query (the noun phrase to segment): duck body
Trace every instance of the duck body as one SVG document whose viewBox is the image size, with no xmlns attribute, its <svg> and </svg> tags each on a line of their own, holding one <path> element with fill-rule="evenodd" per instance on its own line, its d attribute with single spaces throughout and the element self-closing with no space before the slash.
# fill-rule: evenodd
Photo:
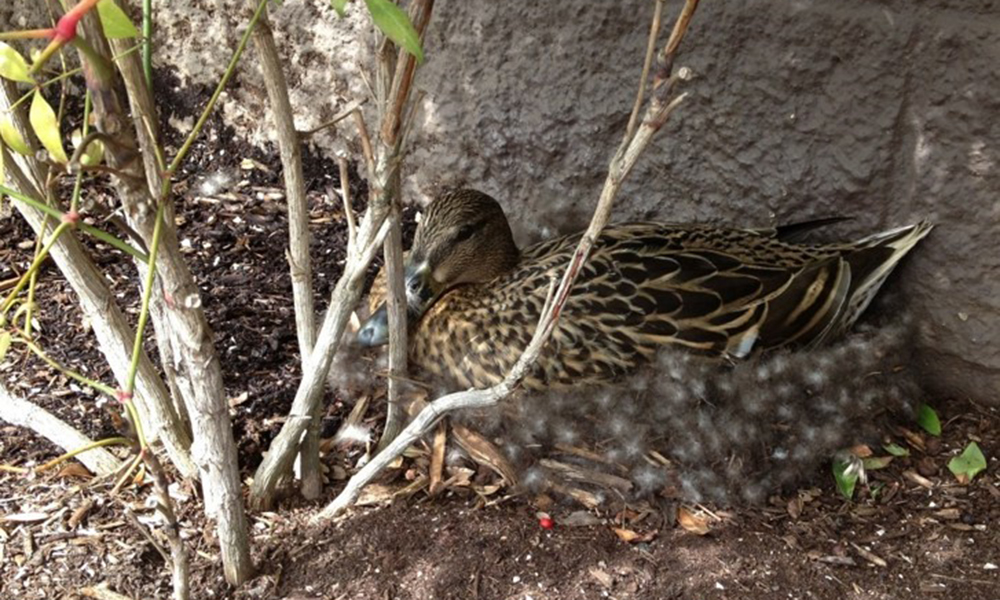
<svg viewBox="0 0 1000 600">
<path fill-rule="evenodd" d="M 522 385 L 537 390 L 612 382 L 649 362 L 664 347 L 680 348 L 709 358 L 737 360 L 759 351 L 788 346 L 808 347 L 840 335 L 856 321 L 900 259 L 931 230 L 927 223 L 898 228 L 847 244 L 815 245 L 793 243 L 793 229 L 759 230 L 670 223 L 645 222 L 610 225 L 602 232 L 572 289 L 551 338 Z M 473 190 L 458 190 L 436 199 L 419 227 L 408 265 L 410 308 L 409 357 L 411 364 L 445 389 L 483 388 L 499 383 L 516 362 L 531 339 L 550 288 L 560 280 L 580 239 L 580 233 L 549 240 L 518 252 L 497 201 Z M 362 329 L 361 335 L 386 326 L 385 311 L 376 311 Z M 489 221 L 475 229 L 470 222 Z M 385 336 L 369 334 L 368 341 Z"/>
</svg>

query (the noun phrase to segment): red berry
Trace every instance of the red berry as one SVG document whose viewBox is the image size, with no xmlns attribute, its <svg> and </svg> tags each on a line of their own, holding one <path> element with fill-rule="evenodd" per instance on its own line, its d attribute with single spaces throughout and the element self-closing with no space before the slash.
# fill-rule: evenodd
<svg viewBox="0 0 1000 600">
<path fill-rule="evenodd" d="M 544 529 L 549 530 L 553 529 L 554 525 L 554 520 L 549 517 L 543 517 L 539 519 L 540 526 Z"/>
</svg>

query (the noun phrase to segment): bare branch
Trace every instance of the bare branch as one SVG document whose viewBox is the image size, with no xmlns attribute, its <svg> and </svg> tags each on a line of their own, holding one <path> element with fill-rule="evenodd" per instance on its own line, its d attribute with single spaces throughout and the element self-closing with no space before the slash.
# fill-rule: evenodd
<svg viewBox="0 0 1000 600">
<path fill-rule="evenodd" d="M 533 366 L 556 326 L 562 309 L 579 274 L 593 246 L 610 217 L 614 201 L 624 179 L 665 119 L 683 99 L 683 95 L 664 105 L 654 96 L 645 112 L 642 125 L 631 138 L 624 139 L 611 161 L 604 187 L 590 223 L 575 251 L 556 291 L 550 291 L 532 339 L 512 369 L 501 383 L 485 390 L 470 390 L 447 395 L 432 402 L 401 432 L 399 436 L 349 480 L 346 488 L 311 521 L 315 522 L 335 516 L 355 501 L 363 487 L 413 443 L 426 435 L 437 421 L 446 414 L 455 410 L 493 407 L 510 394 Z M 679 37 L 672 36 L 668 45 L 672 44 L 675 52 L 698 0 L 688 0 L 677 21 L 686 20 L 683 27 L 675 26 L 674 31 Z M 663 58 L 672 64 L 674 55 L 670 51 Z M 669 72 L 665 80 L 671 79 Z"/>
<path fill-rule="evenodd" d="M 160 462 L 153 452 L 143 450 L 142 456 L 147 467 L 152 476 L 159 499 L 157 508 L 165 520 L 164 532 L 169 544 L 172 569 L 173 597 L 177 600 L 187 600 L 190 596 L 188 557 L 180 536 L 180 528 L 169 492 L 169 485 L 166 475 Z"/>
<path fill-rule="evenodd" d="M 375 177 L 375 159 L 370 137 L 362 111 L 358 108 L 352 113 L 354 117 L 362 145 L 362 150 L 369 179 L 369 181 L 374 181 Z"/>
<path fill-rule="evenodd" d="M 361 109 L 353 112 L 359 132 L 369 179 L 370 202 L 364 218 L 357 230 L 356 252 L 349 255 L 345 269 L 336 286 L 312 355 L 296 394 L 290 416 L 273 442 L 265 459 L 257 470 L 251 490 L 250 501 L 255 508 L 266 508 L 271 504 L 275 487 L 292 465 L 292 460 L 319 402 L 323 384 L 348 321 L 360 298 L 364 274 L 390 229 L 391 200 L 397 189 L 400 149 L 398 131 L 406 128 L 397 126 L 389 129 L 392 134 L 388 140 L 383 134 L 377 137 L 378 148 L 374 148 Z M 386 118 L 401 123 L 409 99 L 413 69 L 398 71 L 401 75 L 391 82 L 386 81 L 391 59 L 379 61 L 380 72 L 376 84 L 376 98 L 380 110 L 391 106 L 390 114 L 381 114 L 383 126 Z M 416 0 L 413 6 L 425 11 L 425 16 L 414 21 L 425 26 L 433 0 Z"/>
<path fill-rule="evenodd" d="M 74 428 L 44 409 L 10 393 L 0 381 L 0 419 L 19 427 L 27 428 L 67 451 L 89 445 L 93 442 Z M 75 457 L 92 472 L 98 475 L 107 475 L 116 472 L 121 466 L 121 462 L 104 448 L 94 448 Z"/>
<path fill-rule="evenodd" d="M 360 110 L 360 107 L 365 103 L 366 99 L 362 99 L 350 103 L 347 108 L 342 111 L 329 120 L 312 129 L 298 132 L 299 136 L 304 139 L 309 137 L 325 129 L 333 126 Z"/>
<path fill-rule="evenodd" d="M 385 269 L 387 276 L 387 301 L 389 332 L 389 377 L 387 381 L 387 415 L 384 429 L 376 451 L 380 450 L 397 435 L 405 422 L 405 415 L 401 402 L 402 378 L 406 376 L 407 370 L 407 306 L 403 267 L 404 260 L 402 246 L 401 221 L 401 213 L 398 201 L 394 201 L 389 218 L 389 231 L 384 244 Z"/>
<path fill-rule="evenodd" d="M 338 163 L 341 186 L 340 192 L 343 202 L 343 208 L 348 229 L 348 235 L 347 252 L 349 256 L 356 252 L 357 234 L 357 226 L 350 198 L 350 191 L 348 167 L 347 159 L 344 157 L 338 157 Z"/>
<path fill-rule="evenodd" d="M 651 24 L 644 61 L 639 83 L 638 90 L 628 124 L 626 128 L 625 139 L 631 139 L 634 133 L 642 107 L 650 69 L 656 50 L 656 43 L 661 25 L 661 20 L 664 0 L 656 0 L 653 18 Z"/>
</svg>

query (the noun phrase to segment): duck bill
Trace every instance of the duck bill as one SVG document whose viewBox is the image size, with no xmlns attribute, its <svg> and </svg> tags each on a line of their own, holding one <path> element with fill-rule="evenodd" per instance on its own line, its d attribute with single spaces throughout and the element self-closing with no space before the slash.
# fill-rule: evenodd
<svg viewBox="0 0 1000 600">
<path fill-rule="evenodd" d="M 405 266 L 404 276 L 407 300 L 407 319 L 409 323 L 414 323 L 421 318 L 428 308 L 432 305 L 438 294 L 434 290 L 427 262 L 416 265 L 409 264 Z M 362 325 L 357 334 L 356 339 L 357 345 L 364 347 L 374 347 L 387 344 L 389 340 L 389 329 L 387 305 L 384 301 Z"/>
</svg>

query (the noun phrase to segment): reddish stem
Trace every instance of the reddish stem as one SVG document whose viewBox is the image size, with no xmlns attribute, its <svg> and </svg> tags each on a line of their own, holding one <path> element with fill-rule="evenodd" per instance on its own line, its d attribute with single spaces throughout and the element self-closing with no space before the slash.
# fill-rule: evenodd
<svg viewBox="0 0 1000 600">
<path fill-rule="evenodd" d="M 75 39 L 77 31 L 77 26 L 80 20 L 97 4 L 98 0 L 83 0 L 62 16 L 57 23 L 54 29 L 54 34 L 53 39 L 63 44 L 67 43 Z"/>
</svg>

